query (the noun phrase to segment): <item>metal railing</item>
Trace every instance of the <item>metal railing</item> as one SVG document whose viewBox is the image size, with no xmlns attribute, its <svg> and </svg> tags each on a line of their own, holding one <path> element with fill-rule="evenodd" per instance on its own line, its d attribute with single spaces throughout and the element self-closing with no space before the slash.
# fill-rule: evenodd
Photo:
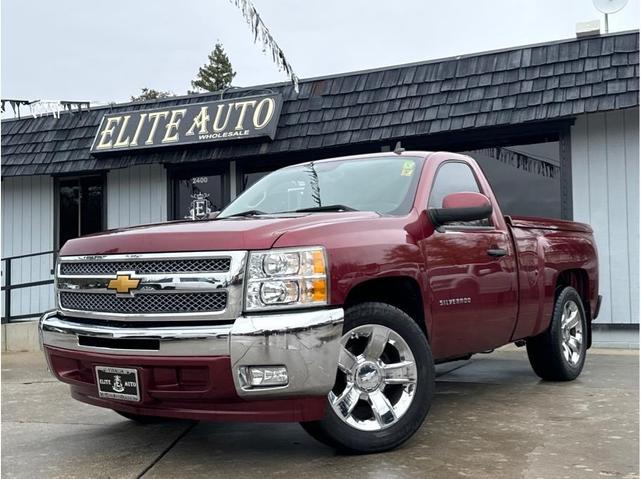
<svg viewBox="0 0 641 479">
<path fill-rule="evenodd" d="M 16 315 L 11 315 L 12 303 L 11 293 L 16 290 L 28 288 L 32 288 L 45 285 L 53 284 L 54 280 L 53 276 L 57 253 L 57 251 L 54 250 L 50 251 L 33 253 L 8 257 L 0 259 L 4 262 L 3 277 L 4 275 L 4 285 L 1 289 L 4 294 L 4 314 L 1 320 L 3 324 L 8 322 L 36 318 L 42 315 L 45 311 Z M 52 267 L 50 271 L 50 279 L 42 280 L 13 284 L 12 281 L 12 267 L 14 261 L 45 255 L 53 255 Z"/>
</svg>

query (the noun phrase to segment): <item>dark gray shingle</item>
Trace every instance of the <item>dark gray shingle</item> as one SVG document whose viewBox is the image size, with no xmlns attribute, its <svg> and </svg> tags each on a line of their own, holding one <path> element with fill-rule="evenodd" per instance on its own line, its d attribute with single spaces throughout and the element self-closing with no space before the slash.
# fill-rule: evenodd
<svg viewBox="0 0 641 479">
<path fill-rule="evenodd" d="M 271 154 L 458 130 L 561 118 L 585 113 L 631 107 L 639 104 L 639 32 L 626 32 L 599 37 L 571 40 L 499 51 L 301 81 L 299 95 L 286 83 L 266 87 L 283 95 L 284 103 L 275 139 L 271 142 L 214 144 L 194 149 L 176 149 L 94 158 L 88 153 L 102 116 L 109 112 L 149 109 L 163 105 L 175 105 L 219 99 L 219 92 L 138 104 L 125 104 L 78 113 L 64 113 L 58 120 L 51 116 L 4 121 L 2 131 L 2 176 L 94 171 L 147 163 L 177 163 Z M 226 97 L 241 97 L 264 87 L 227 91 Z"/>
</svg>

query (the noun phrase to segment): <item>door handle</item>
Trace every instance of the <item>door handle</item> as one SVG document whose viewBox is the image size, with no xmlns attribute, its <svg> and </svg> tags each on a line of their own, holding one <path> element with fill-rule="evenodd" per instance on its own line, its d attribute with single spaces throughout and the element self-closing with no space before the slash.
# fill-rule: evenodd
<svg viewBox="0 0 641 479">
<path fill-rule="evenodd" d="M 502 257 L 507 255 L 508 253 L 506 249 L 500 248 L 491 248 L 487 250 L 487 254 L 490 256 L 495 257 Z"/>
</svg>

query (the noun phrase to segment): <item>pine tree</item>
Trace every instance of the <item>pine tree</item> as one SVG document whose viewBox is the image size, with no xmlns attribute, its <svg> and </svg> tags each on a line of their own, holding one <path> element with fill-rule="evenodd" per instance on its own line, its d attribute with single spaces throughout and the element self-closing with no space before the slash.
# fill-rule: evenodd
<svg viewBox="0 0 641 479">
<path fill-rule="evenodd" d="M 198 89 L 212 92 L 221 90 L 230 87 L 233 79 L 237 73 L 233 71 L 231 63 L 220 42 L 217 42 L 213 51 L 208 56 L 209 62 L 199 69 L 196 79 L 191 82 L 192 87 Z"/>
<path fill-rule="evenodd" d="M 167 98 L 171 96 L 176 96 L 172 92 L 152 89 L 148 88 L 141 88 L 141 94 L 137 96 L 131 96 L 131 102 L 139 102 L 157 99 Z"/>
</svg>

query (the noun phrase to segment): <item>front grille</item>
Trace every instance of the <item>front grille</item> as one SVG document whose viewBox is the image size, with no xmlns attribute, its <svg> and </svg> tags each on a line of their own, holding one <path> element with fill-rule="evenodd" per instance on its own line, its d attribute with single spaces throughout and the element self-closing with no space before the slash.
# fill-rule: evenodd
<svg viewBox="0 0 641 479">
<path fill-rule="evenodd" d="M 114 275 L 120 272 L 129 271 L 133 271 L 137 274 L 189 273 L 224 272 L 228 272 L 230 268 L 231 258 L 227 257 L 214 258 L 163 260 L 133 261 L 110 261 L 88 262 L 67 262 L 61 263 L 60 270 L 62 275 Z"/>
<path fill-rule="evenodd" d="M 132 297 L 119 297 L 114 294 L 106 293 L 92 293 L 60 292 L 60 304 L 62 308 L 70 310 L 128 314 L 165 313 L 190 313 L 217 312 L 225 309 L 227 302 L 227 292 L 188 293 L 175 293 L 165 294 L 161 293 L 149 294 L 140 293 Z"/>
</svg>

